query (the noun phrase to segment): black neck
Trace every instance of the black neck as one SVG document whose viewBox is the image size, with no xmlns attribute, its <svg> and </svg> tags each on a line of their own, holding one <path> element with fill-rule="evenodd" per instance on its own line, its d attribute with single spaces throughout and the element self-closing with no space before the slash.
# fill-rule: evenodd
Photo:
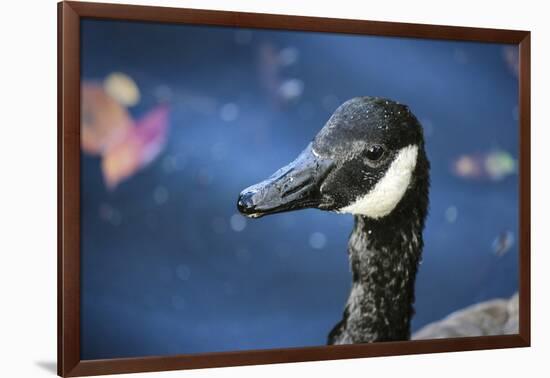
<svg viewBox="0 0 550 378">
<path fill-rule="evenodd" d="M 349 241 L 348 249 L 350 266 L 353 280 L 350 295 L 346 305 L 343 318 L 329 334 L 328 344 L 345 344 L 384 341 L 407 340 L 410 336 L 410 323 L 413 312 L 415 278 L 423 246 L 422 233 L 428 205 L 428 179 L 411 187 L 396 209 L 386 217 L 376 220 L 361 216 L 355 216 L 355 225 Z"/>
</svg>

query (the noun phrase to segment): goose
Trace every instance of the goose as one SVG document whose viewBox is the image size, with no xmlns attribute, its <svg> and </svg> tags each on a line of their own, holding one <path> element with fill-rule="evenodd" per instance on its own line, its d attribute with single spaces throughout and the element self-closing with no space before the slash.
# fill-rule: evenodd
<svg viewBox="0 0 550 378">
<path fill-rule="evenodd" d="M 519 295 L 517 291 L 511 298 L 496 298 L 477 303 L 456 311 L 442 319 L 428 324 L 416 331 L 412 336 L 413 340 L 431 339 L 461 337 L 484 336 L 515 334 L 519 333 Z"/>
<path fill-rule="evenodd" d="M 328 335 L 328 344 L 349 344 L 410 339 L 410 326 L 413 313 L 415 279 L 423 247 L 423 232 L 429 204 L 429 162 L 425 152 L 422 126 L 407 106 L 388 99 L 377 97 L 356 97 L 339 106 L 319 132 L 296 159 L 265 180 L 243 190 L 238 196 L 237 209 L 251 219 L 282 212 L 311 208 L 354 215 L 354 226 L 348 242 L 348 257 L 353 280 L 342 318 Z"/>
</svg>

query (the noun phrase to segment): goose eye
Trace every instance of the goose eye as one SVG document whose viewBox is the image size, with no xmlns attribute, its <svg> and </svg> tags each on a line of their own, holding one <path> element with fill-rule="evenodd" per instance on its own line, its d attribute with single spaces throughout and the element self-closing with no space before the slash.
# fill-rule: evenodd
<svg viewBox="0 0 550 378">
<path fill-rule="evenodd" d="M 379 145 L 371 145 L 366 151 L 366 156 L 369 160 L 373 161 L 377 161 L 383 156 L 385 151 L 383 147 Z"/>
</svg>

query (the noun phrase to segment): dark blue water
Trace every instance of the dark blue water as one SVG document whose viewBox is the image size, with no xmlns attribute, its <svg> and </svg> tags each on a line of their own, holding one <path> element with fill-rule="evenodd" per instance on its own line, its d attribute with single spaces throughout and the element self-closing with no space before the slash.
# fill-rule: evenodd
<svg viewBox="0 0 550 378">
<path fill-rule="evenodd" d="M 235 201 L 240 190 L 264 178 L 296 156 L 323 125 L 339 103 L 359 95 L 384 96 L 408 104 L 426 128 L 427 150 L 433 168 L 430 213 L 426 226 L 424 258 L 417 281 L 413 330 L 474 302 L 513 294 L 518 288 L 517 243 L 501 257 L 492 252 L 492 242 L 501 232 L 510 231 L 517 240 L 518 216 L 518 177 L 514 174 L 499 181 L 472 181 L 454 176 L 450 168 L 456 156 L 502 149 L 517 157 L 517 122 L 513 116 L 518 102 L 518 81 L 504 60 L 504 45 L 277 31 L 238 32 L 234 29 L 84 20 L 82 24 L 82 77 L 86 80 L 100 80 L 113 71 L 122 71 L 134 78 L 141 90 L 142 101 L 130 111 L 138 118 L 165 96 L 171 99 L 170 129 L 167 147 L 153 163 L 110 192 L 104 187 L 98 158 L 82 155 L 82 289 L 81 358 L 87 359 L 323 345 L 328 332 L 340 318 L 351 281 L 345 249 L 353 217 L 310 210 L 245 221 L 236 214 Z M 276 51 L 284 62 L 272 74 L 260 51 Z M 269 89 L 269 80 L 286 85 L 286 96 Z M 105 208 L 116 215 L 105 221 Z M 454 218 L 444 215 L 454 206 Z"/>
</svg>

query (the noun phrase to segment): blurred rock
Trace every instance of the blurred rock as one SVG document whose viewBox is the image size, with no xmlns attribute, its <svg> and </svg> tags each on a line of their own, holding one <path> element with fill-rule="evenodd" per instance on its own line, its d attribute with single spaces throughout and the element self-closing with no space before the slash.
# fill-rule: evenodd
<svg viewBox="0 0 550 378">
<path fill-rule="evenodd" d="M 519 333 L 519 315 L 518 294 L 516 293 L 509 299 L 495 299 L 473 305 L 452 313 L 442 320 L 426 325 L 411 336 L 413 340 L 428 339 L 493 335 L 514 334 Z"/>
</svg>

